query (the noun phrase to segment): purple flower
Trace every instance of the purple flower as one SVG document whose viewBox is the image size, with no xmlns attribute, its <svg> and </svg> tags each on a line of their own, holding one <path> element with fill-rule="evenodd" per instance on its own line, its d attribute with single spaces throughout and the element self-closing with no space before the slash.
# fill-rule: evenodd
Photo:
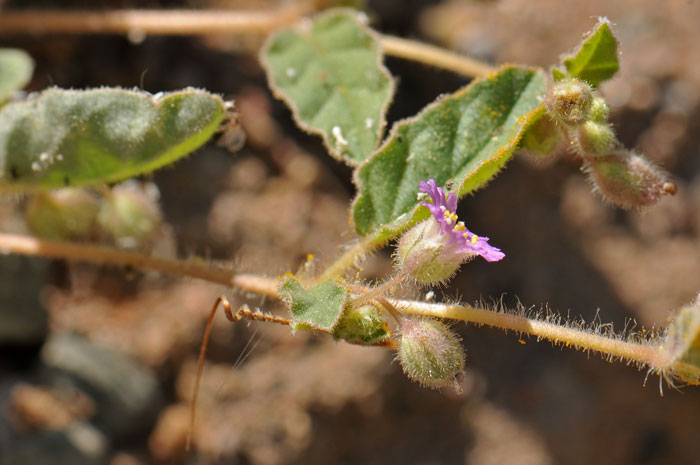
<svg viewBox="0 0 700 465">
<path fill-rule="evenodd" d="M 450 192 L 446 197 L 442 188 L 437 187 L 435 179 L 430 179 L 426 182 L 420 181 L 419 190 L 431 196 L 432 203 L 425 202 L 421 204 L 430 210 L 439 228 L 438 234 L 447 240 L 447 245 L 451 253 L 480 255 L 487 261 L 492 262 L 500 260 L 506 256 L 501 250 L 488 244 L 489 237 L 481 237 L 468 230 L 462 221 L 458 221 L 456 212 L 458 196 Z"/>
</svg>

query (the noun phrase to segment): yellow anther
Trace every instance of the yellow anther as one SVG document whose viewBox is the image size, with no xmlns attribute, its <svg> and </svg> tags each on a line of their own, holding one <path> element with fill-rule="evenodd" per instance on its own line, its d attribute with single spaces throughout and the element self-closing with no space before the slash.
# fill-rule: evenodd
<svg viewBox="0 0 700 465">
<path fill-rule="evenodd" d="M 478 236 L 476 235 L 472 235 L 471 240 L 472 244 L 476 244 L 478 240 Z"/>
<path fill-rule="evenodd" d="M 309 261 L 313 260 L 314 257 L 313 254 L 309 253 L 310 254 L 307 254 L 306 260 Z"/>
<path fill-rule="evenodd" d="M 461 232 L 466 230 L 466 228 L 463 222 L 460 221 L 460 222 L 455 225 L 454 230 Z"/>
</svg>

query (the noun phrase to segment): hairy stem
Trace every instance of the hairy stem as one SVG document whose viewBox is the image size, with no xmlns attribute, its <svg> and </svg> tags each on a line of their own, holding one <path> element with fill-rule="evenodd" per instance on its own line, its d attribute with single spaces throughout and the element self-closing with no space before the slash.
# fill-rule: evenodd
<svg viewBox="0 0 700 465">
<path fill-rule="evenodd" d="M 278 280 L 251 274 L 237 273 L 232 270 L 195 260 L 176 260 L 154 257 L 134 252 L 120 250 L 109 247 L 62 242 L 45 240 L 27 236 L 0 233 L 0 251 L 15 254 L 56 258 L 100 264 L 106 264 L 120 266 L 127 266 L 139 269 L 149 269 L 168 274 L 202 279 L 207 281 L 235 287 L 259 294 L 278 298 Z"/>
<path fill-rule="evenodd" d="M 353 266 L 357 266 L 357 262 L 363 259 L 366 255 L 385 244 L 385 242 L 370 238 L 362 238 L 356 243 L 342 254 L 338 259 L 325 269 L 319 278 L 320 282 L 343 274 L 348 269 Z"/>
<path fill-rule="evenodd" d="M 0 252 L 32 256 L 50 257 L 95 263 L 154 270 L 173 275 L 197 278 L 238 288 L 258 294 L 278 298 L 279 280 L 251 274 L 237 273 L 231 270 L 200 262 L 163 259 L 132 252 L 117 250 L 109 247 L 48 241 L 25 236 L 0 233 Z M 658 369 L 665 364 L 658 346 L 625 341 L 526 317 L 463 305 L 452 305 L 393 299 L 385 299 L 401 313 L 460 320 L 509 330 L 548 340 L 573 348 L 596 351 L 614 358 L 621 358 Z"/>
<path fill-rule="evenodd" d="M 661 353 L 656 345 L 624 341 L 569 327 L 516 315 L 472 307 L 467 305 L 452 305 L 389 299 L 402 313 L 443 318 L 457 319 L 472 323 L 481 324 L 517 332 L 544 339 L 572 348 L 597 351 L 612 358 L 619 358 L 656 368 L 662 366 Z"/>
<path fill-rule="evenodd" d="M 313 11 L 310 2 L 294 2 L 290 6 L 273 10 L 118 10 L 107 11 L 31 10 L 18 11 L 7 10 L 0 13 L 0 34 L 53 34 L 57 33 L 78 34 L 120 34 L 161 35 L 266 34 L 282 27 L 291 25 Z M 427 64 L 470 77 L 485 75 L 495 69 L 483 62 L 434 46 L 411 40 L 380 34 L 380 42 L 386 54 Z"/>
<path fill-rule="evenodd" d="M 408 274 L 408 271 L 402 270 L 378 286 L 369 289 L 359 286 L 357 287 L 351 286 L 351 290 L 361 288 L 362 290 L 360 294 L 348 301 L 347 305 L 351 307 L 358 307 L 372 300 L 387 294 L 397 287 L 404 280 Z"/>
</svg>

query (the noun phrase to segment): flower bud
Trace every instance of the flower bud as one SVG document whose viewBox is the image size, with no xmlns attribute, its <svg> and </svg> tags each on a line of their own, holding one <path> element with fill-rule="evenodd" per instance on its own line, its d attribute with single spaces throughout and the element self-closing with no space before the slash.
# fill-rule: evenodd
<svg viewBox="0 0 700 465">
<path fill-rule="evenodd" d="M 545 97 L 545 105 L 548 113 L 554 120 L 569 126 L 576 126 L 582 123 L 588 119 L 592 100 L 592 92 L 589 85 L 581 81 L 574 79 L 568 79 L 553 83 L 548 90 Z"/>
<path fill-rule="evenodd" d="M 610 125 L 604 122 L 596 122 L 591 120 L 586 122 L 576 128 L 575 139 L 576 146 L 581 156 L 595 156 L 608 153 L 612 150 L 616 141 L 614 133 Z"/>
<path fill-rule="evenodd" d="M 400 321 L 401 340 L 399 345 L 398 358 L 405 374 L 411 379 L 429 388 L 438 389 L 455 383 L 456 378 L 463 372 L 465 357 L 458 337 L 441 321 L 432 319 L 404 317 Z"/>
<path fill-rule="evenodd" d="M 346 310 L 337 323 L 333 330 L 333 337 L 337 340 L 344 340 L 348 342 L 363 345 L 370 345 L 382 342 L 390 337 L 390 333 L 387 321 L 383 316 L 379 309 L 373 305 L 365 305 L 357 308 Z"/>
<path fill-rule="evenodd" d="M 632 152 L 618 151 L 606 155 L 587 159 L 585 169 L 589 172 L 592 182 L 604 197 L 623 208 L 640 207 L 654 204 L 664 195 L 676 193 L 676 186 L 659 168 L 642 156 Z"/>
<path fill-rule="evenodd" d="M 541 159 L 548 157 L 554 154 L 556 150 L 561 144 L 563 137 L 562 133 L 560 129 L 549 116 L 543 115 L 528 128 L 522 139 L 521 148 Z"/>
<path fill-rule="evenodd" d="M 31 199 L 25 212 L 25 220 L 30 231 L 38 237 L 57 240 L 84 240 L 93 235 L 98 209 L 98 200 L 91 194 L 84 190 L 76 188 L 65 188 L 58 190 L 36 194 Z"/>
<path fill-rule="evenodd" d="M 660 346 L 660 362 L 658 368 L 667 376 L 669 375 L 687 384 L 700 385 L 700 295 L 693 303 L 680 309 L 670 321 L 667 327 L 663 342 Z"/>
<path fill-rule="evenodd" d="M 160 224 L 161 218 L 160 212 L 155 199 L 157 192 L 151 195 L 135 183 L 125 183 L 115 187 L 103 201 L 98 214 L 98 223 L 101 228 L 114 242 L 123 247 L 139 247 L 152 238 Z"/>
<path fill-rule="evenodd" d="M 609 112 L 609 106 L 603 97 L 599 95 L 594 95 L 591 103 L 590 112 L 590 120 L 597 122 L 603 122 L 607 121 L 608 116 Z"/>
<path fill-rule="evenodd" d="M 399 242 L 396 252 L 396 260 L 398 268 L 408 270 L 417 283 L 425 285 L 443 283 L 454 275 L 464 261 L 462 254 L 455 254 L 442 240 L 437 222 L 431 217 L 427 220 L 413 227 L 404 234 Z"/>
</svg>

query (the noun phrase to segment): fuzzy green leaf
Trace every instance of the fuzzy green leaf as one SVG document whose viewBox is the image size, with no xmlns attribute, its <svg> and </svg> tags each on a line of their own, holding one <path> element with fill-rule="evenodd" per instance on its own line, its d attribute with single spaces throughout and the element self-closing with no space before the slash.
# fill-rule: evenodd
<svg viewBox="0 0 700 465">
<path fill-rule="evenodd" d="M 396 124 L 384 145 L 357 171 L 356 180 L 360 192 L 353 205 L 353 217 L 355 228 L 360 235 L 377 234 L 378 238 L 390 239 L 426 212 L 417 208 L 420 202 L 417 196 L 420 181 L 432 178 L 441 186 L 449 180 L 453 182 L 452 190 L 462 196 L 482 186 L 496 174 L 511 156 L 524 132 L 534 117 L 542 111 L 540 99 L 546 85 L 543 72 L 527 68 L 506 67 L 454 93 L 443 97 L 428 106 L 417 115 Z"/>
<path fill-rule="evenodd" d="M 5 48 L 0 48 L 0 102 L 5 101 L 12 93 L 25 87 L 30 80 L 34 69 L 34 63 L 31 57 L 22 50 Z"/>
<path fill-rule="evenodd" d="M 611 78 L 619 70 L 619 63 L 617 53 L 617 41 L 610 29 L 610 24 L 607 19 L 601 18 L 596 26 L 586 37 L 575 54 L 564 59 L 564 65 L 571 76 L 584 81 L 596 88 L 602 82 Z"/>
<path fill-rule="evenodd" d="M 144 92 L 115 89 L 100 89 L 81 91 L 71 91 L 52 88 L 26 101 L 8 104 L 0 110 L 0 191 L 29 191 L 62 187 L 68 185 L 92 185 L 119 181 L 132 176 L 147 173 L 173 162 L 196 149 L 209 139 L 218 128 L 226 113 L 225 103 L 217 96 L 200 90 L 190 89 L 166 94 L 152 95 Z"/>
<path fill-rule="evenodd" d="M 330 332 L 341 317 L 346 296 L 346 289 L 332 280 L 323 281 L 307 290 L 295 279 L 290 277 L 283 284 L 280 291 L 287 299 L 291 307 L 295 329 L 310 328 Z"/>
<path fill-rule="evenodd" d="M 375 150 L 381 139 L 385 123 L 385 113 L 394 93 L 394 83 L 389 71 L 382 65 L 383 56 L 375 33 L 365 26 L 354 10 L 336 9 L 317 15 L 312 21 L 304 20 L 295 28 L 281 31 L 273 35 L 262 50 L 261 60 L 266 70 L 270 86 L 277 97 L 284 100 L 291 109 L 298 125 L 308 132 L 320 135 L 331 154 L 353 166 L 364 160 Z"/>
</svg>

